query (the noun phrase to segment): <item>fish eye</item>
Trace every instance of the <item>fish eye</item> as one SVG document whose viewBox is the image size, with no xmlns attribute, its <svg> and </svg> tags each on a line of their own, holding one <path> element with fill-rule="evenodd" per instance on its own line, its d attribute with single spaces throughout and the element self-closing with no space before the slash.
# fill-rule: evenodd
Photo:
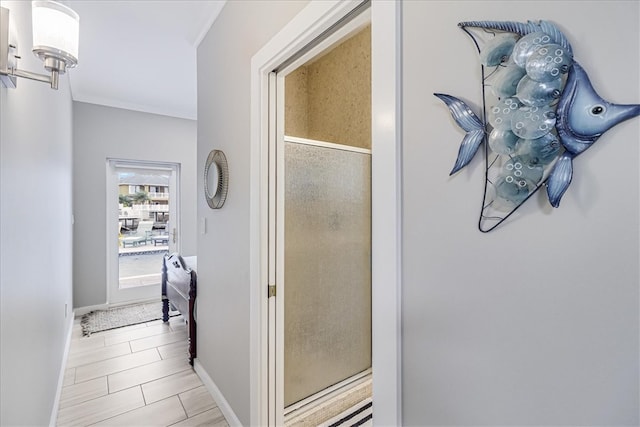
<svg viewBox="0 0 640 427">
<path fill-rule="evenodd" d="M 591 113 L 593 115 L 598 115 L 602 114 L 605 110 L 605 107 L 601 105 L 597 105 L 593 107 L 592 106 Z"/>
</svg>

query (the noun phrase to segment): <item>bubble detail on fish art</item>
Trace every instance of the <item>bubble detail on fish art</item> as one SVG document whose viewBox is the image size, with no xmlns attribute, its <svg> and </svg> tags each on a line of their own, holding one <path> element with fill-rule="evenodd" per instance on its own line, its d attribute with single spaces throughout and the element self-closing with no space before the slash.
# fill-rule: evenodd
<svg viewBox="0 0 640 427">
<path fill-rule="evenodd" d="M 523 202 L 536 187 L 538 182 L 543 178 L 543 167 L 539 165 L 530 165 L 521 158 L 517 156 L 508 160 L 503 166 L 494 185 L 494 190 L 493 207 L 501 211 L 508 211 Z"/>
<path fill-rule="evenodd" d="M 494 129 L 501 130 L 512 130 L 512 117 L 522 105 L 517 98 L 507 98 L 492 107 L 489 116 L 489 122 Z"/>
<path fill-rule="evenodd" d="M 497 209 L 503 211 L 508 211 L 512 209 L 523 202 L 536 187 L 536 183 L 524 178 L 516 178 L 510 174 L 503 174 L 498 177 L 498 179 L 494 185 L 496 198 L 493 202 L 493 206 Z"/>
<path fill-rule="evenodd" d="M 528 59 L 540 46 L 551 43 L 552 41 L 550 36 L 542 32 L 534 32 L 521 37 L 515 45 L 512 54 L 514 62 L 521 68 L 525 68 Z"/>
<path fill-rule="evenodd" d="M 561 77 L 545 82 L 536 81 L 532 79 L 527 75 L 522 78 L 517 85 L 516 96 L 524 105 L 539 107 L 549 105 L 560 97 L 561 93 L 562 81 Z"/>
<path fill-rule="evenodd" d="M 517 38 L 515 34 L 505 33 L 497 35 L 489 41 L 480 54 L 480 60 L 483 65 L 488 66 L 495 66 L 507 61 L 510 57 L 516 43 Z"/>
<path fill-rule="evenodd" d="M 492 165 L 491 194 L 493 208 L 503 211 L 510 211 L 524 201 L 544 179 L 550 166 L 563 150 L 554 129 L 557 121 L 556 107 L 563 91 L 567 72 L 573 60 L 570 48 L 564 48 L 548 34 L 538 31 L 519 37 L 511 47 L 511 38 L 499 33 L 485 44 L 480 54 L 484 67 L 494 63 L 495 70 L 489 70 L 490 77 L 487 84 L 496 100 L 494 104 L 488 103 L 487 119 L 489 126 L 487 140 L 490 152 L 497 157 Z M 510 49 L 511 55 L 507 61 L 503 57 Z"/>
<path fill-rule="evenodd" d="M 516 156 L 509 159 L 503 167 L 503 174 L 512 175 L 514 179 L 526 179 L 535 183 L 537 183 L 543 176 L 543 166 L 538 164 L 532 164 L 526 161 L 521 156 Z"/>
<path fill-rule="evenodd" d="M 523 161 L 531 165 L 547 165 L 553 161 L 561 151 L 562 147 L 556 133 L 550 132 L 539 138 L 533 139 L 521 139 L 516 142 L 517 149 L 517 153 Z"/>
<path fill-rule="evenodd" d="M 555 44 L 550 44 L 537 47 L 526 61 L 525 67 L 527 75 L 532 79 L 539 82 L 549 82 L 557 79 L 568 72 L 569 67 L 572 62 L 572 57 L 562 46 Z"/>
<path fill-rule="evenodd" d="M 516 94 L 517 87 L 522 78 L 526 75 L 526 70 L 511 61 L 501 68 L 500 69 L 491 85 L 491 89 L 495 97 L 501 99 L 515 96 Z"/>
<path fill-rule="evenodd" d="M 510 130 L 504 130 L 494 129 L 490 134 L 488 138 L 488 142 L 490 147 L 493 152 L 500 154 L 507 155 L 515 153 L 518 143 L 521 139 L 515 134 Z"/>
<path fill-rule="evenodd" d="M 523 139 L 534 139 L 539 138 L 550 132 L 554 128 L 556 121 L 556 114 L 554 109 L 548 106 L 543 107 L 524 107 L 519 109 L 511 115 L 511 130 L 518 136 Z"/>
</svg>

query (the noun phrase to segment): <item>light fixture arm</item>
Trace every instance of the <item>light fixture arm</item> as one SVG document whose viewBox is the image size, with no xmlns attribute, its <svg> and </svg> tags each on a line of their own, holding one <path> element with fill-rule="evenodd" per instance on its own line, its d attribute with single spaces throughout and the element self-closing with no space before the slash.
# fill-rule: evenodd
<svg viewBox="0 0 640 427">
<path fill-rule="evenodd" d="M 28 71 L 15 68 L 11 68 L 9 69 L 0 69 L 0 76 L 7 76 L 20 77 L 47 83 L 49 83 L 52 89 L 58 90 L 59 70 L 51 70 L 51 75 L 40 74 Z M 15 88 L 15 82 L 13 86 Z"/>
</svg>

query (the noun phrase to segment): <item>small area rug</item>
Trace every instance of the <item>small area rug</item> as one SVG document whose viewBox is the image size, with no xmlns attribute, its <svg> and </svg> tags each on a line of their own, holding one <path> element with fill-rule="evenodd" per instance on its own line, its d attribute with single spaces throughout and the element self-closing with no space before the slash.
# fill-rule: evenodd
<svg viewBox="0 0 640 427">
<path fill-rule="evenodd" d="M 99 310 L 93 311 L 82 316 L 81 324 L 82 326 L 83 336 L 89 336 L 93 333 L 148 322 L 162 318 L 162 302 L 156 302 L 130 305 L 112 308 L 105 310 Z"/>
</svg>

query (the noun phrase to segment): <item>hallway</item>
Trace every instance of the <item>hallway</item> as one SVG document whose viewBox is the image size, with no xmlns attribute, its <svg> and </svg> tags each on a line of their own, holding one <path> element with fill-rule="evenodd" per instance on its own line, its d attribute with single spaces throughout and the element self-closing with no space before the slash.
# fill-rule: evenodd
<svg viewBox="0 0 640 427">
<path fill-rule="evenodd" d="M 218 406 L 188 363 L 187 354 L 187 328 L 182 316 L 175 316 L 166 325 L 160 320 L 93 334 L 89 337 L 83 337 L 80 318 L 75 319 L 58 414 L 57 426 L 196 426 L 201 425 L 227 427 L 227 423 Z"/>
</svg>

